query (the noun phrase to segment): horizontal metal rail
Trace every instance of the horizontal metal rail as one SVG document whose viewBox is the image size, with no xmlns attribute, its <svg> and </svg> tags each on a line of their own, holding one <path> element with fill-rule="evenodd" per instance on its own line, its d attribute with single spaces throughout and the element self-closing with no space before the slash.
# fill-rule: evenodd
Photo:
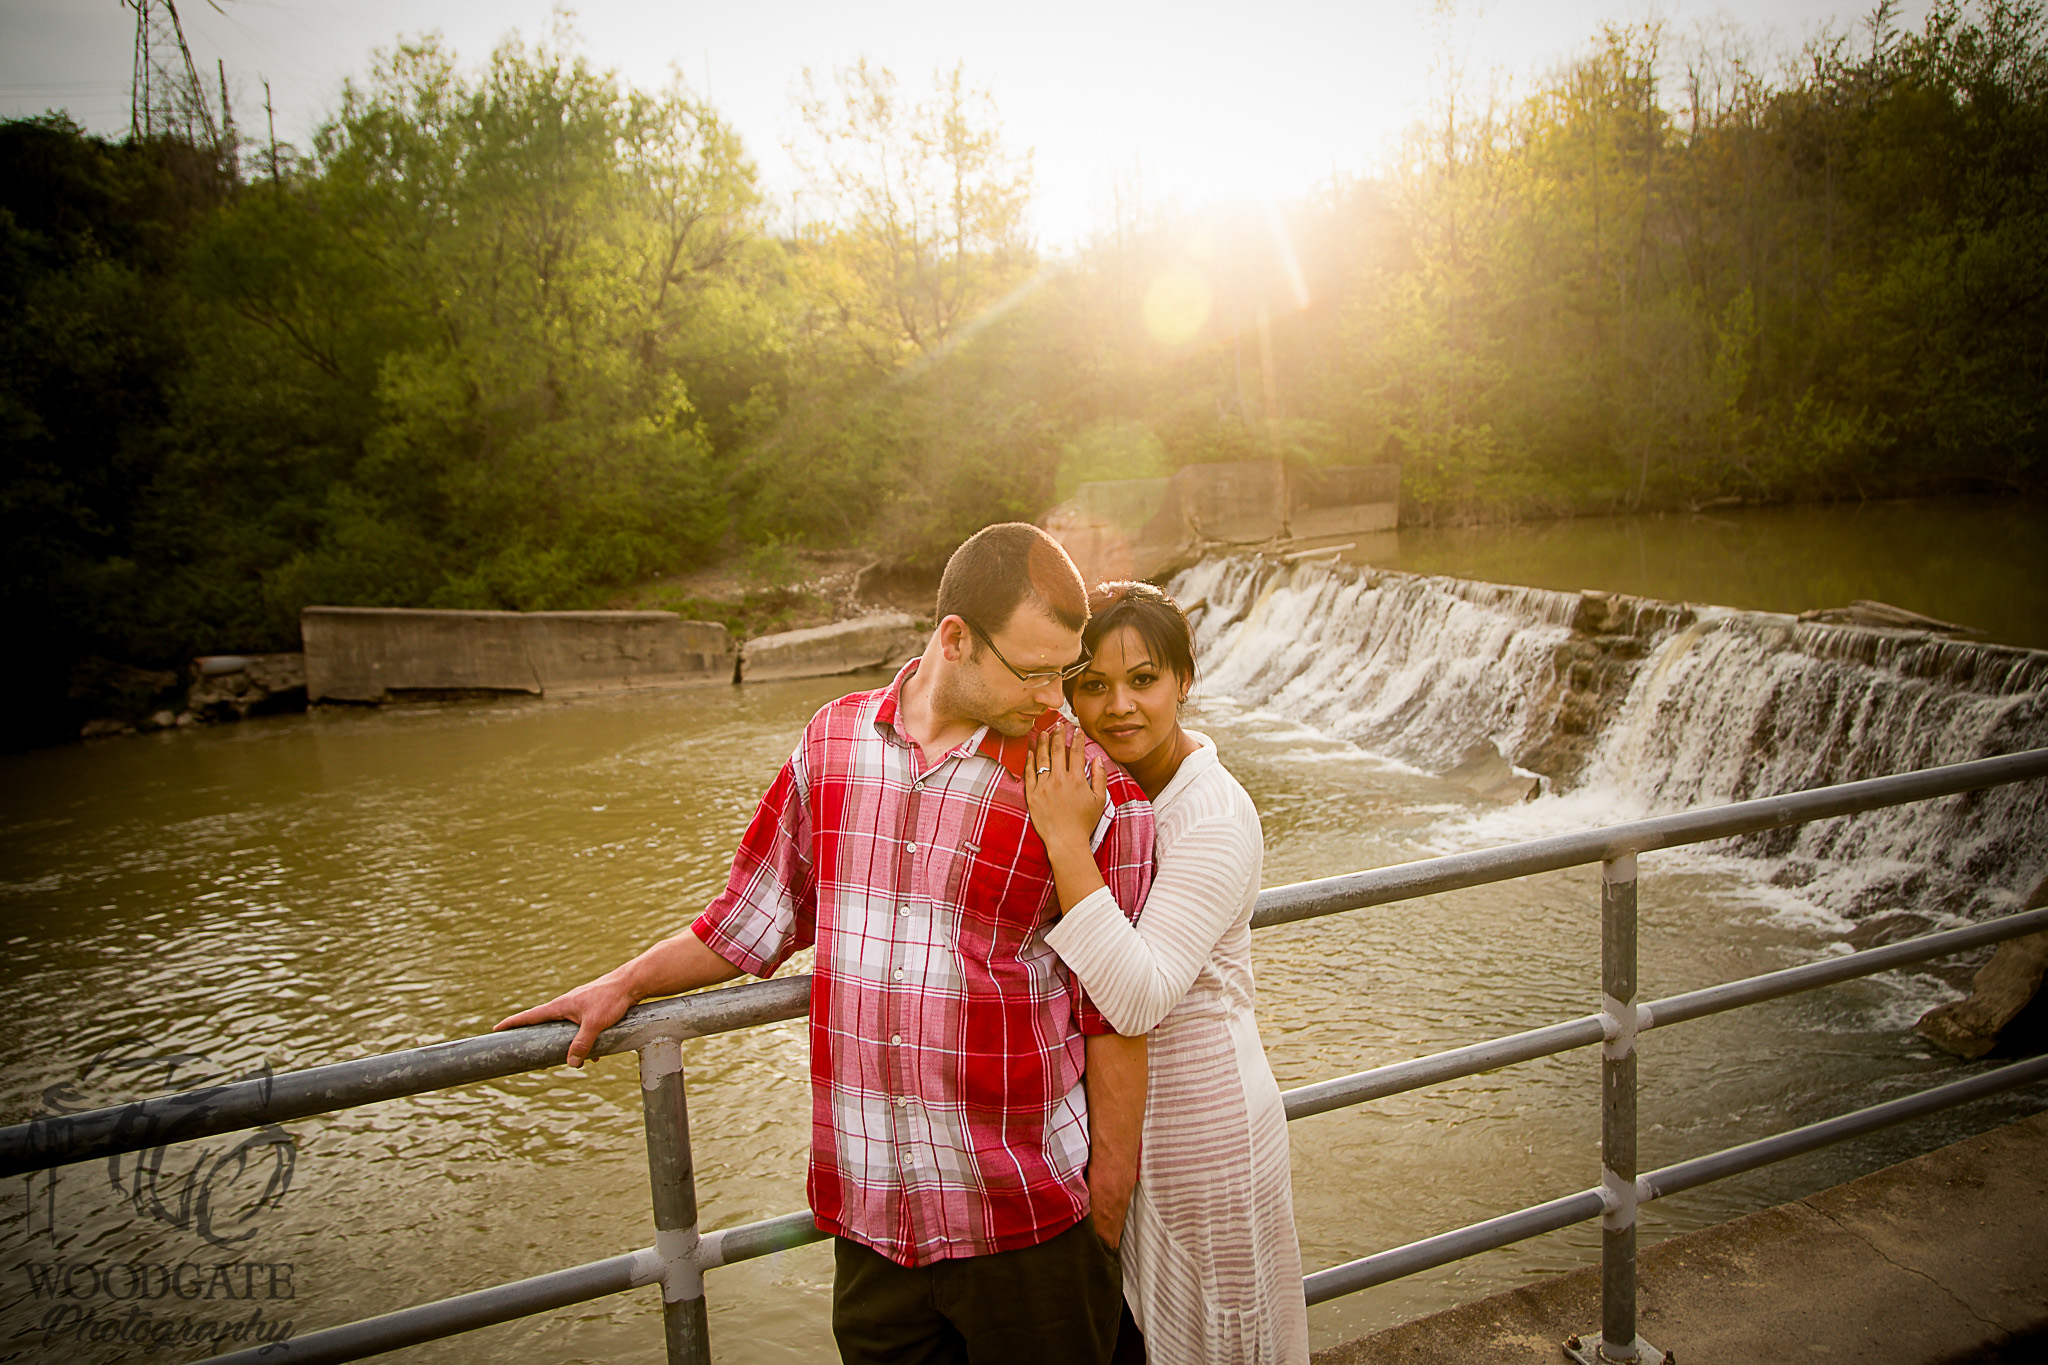
<svg viewBox="0 0 2048 1365">
<path fill-rule="evenodd" d="M 1828 1145 L 2048 1078 L 2048 1055 L 2003 1067 L 1973 1077 L 1647 1173 L 1637 1178 L 1638 1200 L 1652 1200 L 1774 1163 Z M 1309 1274 L 1303 1282 L 1307 1301 L 1312 1305 L 1595 1218 L 1606 1209 L 1603 1191 L 1591 1189 Z"/>
<path fill-rule="evenodd" d="M 1640 1006 L 1640 1030 L 1662 1027 L 2018 937 L 2048 929 L 2048 908 L 2015 913 L 1997 920 L 1936 933 L 1670 997 Z M 1290 1121 L 1602 1042 L 1606 1032 L 1602 1016 L 1590 1015 L 1521 1033 L 1288 1090 L 1282 1094 Z"/>
<path fill-rule="evenodd" d="M 1260 894 L 1252 922 L 1255 929 L 1596 862 L 1634 853 L 1734 836 L 1944 796 L 2048 775 L 2048 749 L 2037 750 L 1652 818 L 1553 837 L 1266 889 Z"/>
<path fill-rule="evenodd" d="M 812 1211 L 804 1209 L 752 1223 L 705 1234 L 700 1240 L 697 1261 L 702 1270 L 732 1264 L 825 1239 L 830 1235 L 818 1229 Z"/>
<path fill-rule="evenodd" d="M 1586 1221 L 1603 1213 L 1605 1206 L 1601 1191 L 1594 1188 L 1309 1274 L 1304 1277 L 1304 1293 L 1310 1306 L 1338 1297 Z"/>
<path fill-rule="evenodd" d="M 211 1358 L 204 1365 L 334 1365 L 552 1310 L 659 1282 L 664 1264 L 652 1247 L 390 1313 Z"/>
<path fill-rule="evenodd" d="M 548 1273 L 310 1333 L 306 1335 L 209 1359 L 204 1365 L 332 1365 L 661 1282 L 665 1263 L 655 1248 L 649 1247 L 572 1268 Z M 694 1259 L 700 1270 L 741 1262 L 826 1238 L 808 1209 L 704 1235 Z"/>
<path fill-rule="evenodd" d="M 75 1114 L 42 1117 L 0 1130 L 0 1179 L 57 1165 L 147 1149 L 270 1123 L 279 1123 L 429 1091 L 503 1077 L 562 1064 L 577 1027 L 568 1023 L 547 1023 L 260 1078 L 238 1081 Z M 804 975 L 640 1004 L 597 1039 L 591 1056 L 632 1052 L 659 1038 L 694 1038 L 806 1014 L 811 977 Z"/>
<path fill-rule="evenodd" d="M 1674 1194 L 1815 1150 L 1821 1147 L 2048 1078 L 2048 1055 L 1992 1069 L 1979 1075 L 1758 1140 L 1718 1153 L 1666 1166 L 1638 1178 L 1638 1198 L 1645 1201 Z"/>
<path fill-rule="evenodd" d="M 556 1022 L 68 1115 L 46 1117 L 0 1129 L 0 1177 L 308 1116 L 561 1064 L 575 1026 Z M 2048 775 L 2048 748 L 1713 808 L 1269 889 L 1259 895 L 1253 926 L 1269 926 L 1603 860 L 1616 854 L 1715 839 Z M 691 1038 L 798 1016 L 807 1009 L 810 980 L 807 974 L 642 1004 L 598 1038 L 593 1057 L 632 1050 L 657 1037 Z M 1506 1049 L 1502 1059 L 1478 1071 L 1547 1054 Z M 1500 1043 L 1532 1045 L 1542 1030 Z"/>
</svg>

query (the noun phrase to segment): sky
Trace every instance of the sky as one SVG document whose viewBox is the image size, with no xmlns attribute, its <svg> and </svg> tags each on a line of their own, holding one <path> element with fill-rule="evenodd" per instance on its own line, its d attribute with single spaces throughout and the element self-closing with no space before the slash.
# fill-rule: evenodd
<svg viewBox="0 0 2048 1365">
<path fill-rule="evenodd" d="M 1136 186 L 1147 200 L 1196 207 L 1218 197 L 1303 194 L 1335 173 L 1364 173 L 1385 157 L 1402 128 L 1424 113 L 1447 65 L 1461 67 L 1467 80 L 1525 79 L 1583 50 L 1602 23 L 1660 18 L 1679 40 L 1705 26 L 1734 25 L 1762 52 L 1791 51 L 1826 25 L 1855 30 L 1871 7 L 1865 0 L 1367 0 L 1174 0 L 1048 0 L 999 6 L 975 0 L 586 0 L 570 9 L 586 55 L 637 85 L 660 86 L 675 72 L 739 131 L 773 199 L 786 205 L 800 183 L 786 145 L 801 133 L 794 96 L 807 67 L 822 74 L 864 58 L 894 70 L 909 94 L 929 89 L 933 71 L 963 63 L 968 80 L 992 93 L 1007 143 L 1034 158 L 1034 225 L 1042 246 L 1071 246 L 1104 220 L 1112 185 Z M 304 146 L 313 127 L 337 109 L 343 80 L 365 75 L 379 49 L 433 31 L 466 63 L 479 63 L 512 30 L 534 39 L 550 29 L 554 0 L 178 0 L 193 60 L 210 81 L 224 62 L 238 126 L 260 136 L 267 80 L 279 138 Z M 0 118 L 63 109 L 88 129 L 118 135 L 127 130 L 135 13 L 127 0 L 0 0 Z M 1917 26 L 1928 0 L 1907 0 L 1900 17 Z"/>
</svg>

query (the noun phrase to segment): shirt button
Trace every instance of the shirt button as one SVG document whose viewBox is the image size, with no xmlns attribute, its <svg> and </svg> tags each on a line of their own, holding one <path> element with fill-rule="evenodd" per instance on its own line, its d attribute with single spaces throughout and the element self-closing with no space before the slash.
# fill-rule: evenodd
<svg viewBox="0 0 2048 1365">
<path fill-rule="evenodd" d="M 901 1034 L 893 1034 L 890 1041 L 892 1045 L 901 1045 Z"/>
<path fill-rule="evenodd" d="M 894 1103 L 899 1107 L 907 1106 L 908 1102 L 908 1097 L 900 1096 L 895 1098 Z"/>
<path fill-rule="evenodd" d="M 904 980 L 905 974 L 902 969 L 896 969 L 893 974 L 895 980 L 900 981 Z"/>
<path fill-rule="evenodd" d="M 911 913 L 911 907 L 908 905 L 903 905 L 899 907 L 900 915 L 908 917 Z"/>
<path fill-rule="evenodd" d="M 906 851 L 912 854 L 916 853 L 918 849 L 918 845 L 913 841 L 906 844 Z"/>
</svg>

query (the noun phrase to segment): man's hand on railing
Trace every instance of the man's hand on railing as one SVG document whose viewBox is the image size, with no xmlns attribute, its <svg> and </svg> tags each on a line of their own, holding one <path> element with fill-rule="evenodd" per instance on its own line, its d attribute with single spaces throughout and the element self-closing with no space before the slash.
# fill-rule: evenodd
<svg viewBox="0 0 2048 1365">
<path fill-rule="evenodd" d="M 578 1031 L 567 1052 L 567 1063 L 572 1067 L 581 1067 L 599 1034 L 619 1021 L 639 999 L 624 982 L 616 979 L 623 968 L 578 987 L 547 1002 L 512 1015 L 493 1026 L 495 1031 L 551 1020 L 566 1020 L 578 1024 Z"/>
<path fill-rule="evenodd" d="M 656 996 L 665 996 L 732 979 L 742 971 L 719 956 L 687 930 L 652 947 L 620 967 L 551 1000 L 508 1017 L 493 1026 L 493 1032 L 551 1020 L 564 1020 L 578 1024 L 577 1034 L 567 1049 L 566 1061 L 572 1067 L 582 1067 L 600 1033 L 614 1025 L 639 1001 Z"/>
</svg>

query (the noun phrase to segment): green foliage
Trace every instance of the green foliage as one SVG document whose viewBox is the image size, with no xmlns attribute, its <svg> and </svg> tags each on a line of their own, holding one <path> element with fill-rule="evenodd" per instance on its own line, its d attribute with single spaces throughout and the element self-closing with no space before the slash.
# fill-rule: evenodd
<svg viewBox="0 0 2048 1365">
<path fill-rule="evenodd" d="M 1167 466 L 1163 443 L 1148 425 L 1114 419 L 1089 425 L 1063 444 L 1055 482 L 1055 496 L 1063 501 L 1072 496 L 1077 485 L 1085 481 L 1111 481 L 1162 477 L 1171 472 Z"/>
<path fill-rule="evenodd" d="M 919 95 L 870 64 L 806 79 L 800 227 L 770 239 L 745 150 L 713 110 L 681 88 L 636 91 L 577 57 L 565 28 L 465 70 L 433 41 L 400 48 L 349 89 L 307 158 L 251 181 L 212 151 L 169 140 L 111 145 L 56 117 L 0 124 L 0 572 L 31 655 L 173 667 L 197 652 L 291 648 L 307 603 L 537 608 L 591 605 L 698 563 L 736 558 L 763 587 L 792 573 L 794 546 L 859 546 L 928 566 L 987 521 L 1037 517 L 1083 481 L 1154 477 L 1195 461 L 1280 459 L 1300 468 L 1397 460 L 1410 521 L 1451 521 L 1767 500 L 2047 489 L 2048 53 L 2041 6 L 2024 0 L 1938 0 L 1918 32 L 1897 32 L 1881 7 L 1859 40 L 1823 35 L 1791 66 L 1766 66 L 1734 39 L 1675 49 L 1656 24 L 1604 28 L 1575 60 L 1511 97 L 1448 89 L 1384 174 L 1336 180 L 1297 203 L 1162 214 L 1117 185 L 1100 237 L 1067 260 L 1041 261 L 1026 233 L 1031 165 L 1003 142 L 992 101 L 954 68 Z M 786 609 L 765 597 L 744 610 L 756 625 Z"/>
</svg>

